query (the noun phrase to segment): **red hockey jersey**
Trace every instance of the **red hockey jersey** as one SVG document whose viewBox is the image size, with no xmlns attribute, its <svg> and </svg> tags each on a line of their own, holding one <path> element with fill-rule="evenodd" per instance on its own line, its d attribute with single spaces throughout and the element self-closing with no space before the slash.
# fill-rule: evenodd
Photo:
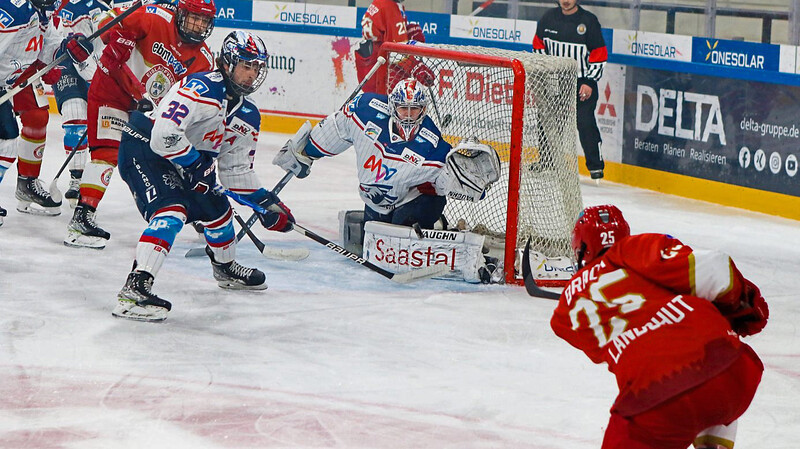
<svg viewBox="0 0 800 449">
<path fill-rule="evenodd" d="M 205 43 L 199 45 L 185 43 L 180 39 L 175 22 L 175 13 L 168 9 L 153 5 L 146 5 L 123 20 L 119 26 L 133 34 L 137 44 L 135 49 L 126 63 L 150 97 L 157 103 L 170 87 L 189 74 L 213 70 L 214 65 L 212 53 Z M 110 79 L 106 82 L 107 75 L 102 74 L 103 89 L 113 89 L 112 95 L 130 97 L 130 88 L 139 89 L 135 86 L 127 85 L 127 80 Z"/>
<path fill-rule="evenodd" d="M 376 62 L 380 52 L 380 45 L 385 42 L 395 42 L 404 43 L 408 41 L 407 27 L 408 23 L 403 5 L 393 0 L 374 0 L 365 13 L 362 19 L 362 35 L 364 39 L 373 41 L 373 51 L 369 57 L 364 57 L 356 52 L 356 64 L 358 79 L 362 80 Z M 364 86 L 363 91 L 373 93 L 386 94 L 387 74 L 387 64 L 384 64 Z"/>
<path fill-rule="evenodd" d="M 614 404 L 614 410 L 624 416 L 630 416 L 644 411 L 711 378 L 729 366 L 738 356 L 744 345 L 715 305 L 738 304 L 744 294 L 744 278 L 729 257 L 719 252 L 694 250 L 669 236 L 658 234 L 642 234 L 625 238 L 616 243 L 602 256 L 590 262 L 573 276 L 561 297 L 551 320 L 551 327 L 557 335 L 585 353 L 595 363 L 607 362 L 609 371 L 615 374 L 620 392 Z"/>
</svg>

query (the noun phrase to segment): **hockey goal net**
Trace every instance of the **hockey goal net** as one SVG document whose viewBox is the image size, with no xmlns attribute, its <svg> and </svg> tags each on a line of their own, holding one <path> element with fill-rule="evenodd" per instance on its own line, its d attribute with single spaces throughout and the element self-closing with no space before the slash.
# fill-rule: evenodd
<svg viewBox="0 0 800 449">
<path fill-rule="evenodd" d="M 387 57 L 389 89 L 405 75 L 400 67 L 408 67 L 407 58 L 419 59 L 435 74 L 435 82 L 427 93 L 434 99 L 427 112 L 453 147 L 463 138 L 476 137 L 496 150 L 501 158 L 502 176 L 491 188 L 484 199 L 476 203 L 449 199 L 444 213 L 449 225 L 486 235 L 486 241 L 495 256 L 503 260 L 506 283 L 520 284 L 522 253 L 529 238 L 533 250 L 547 257 L 570 257 L 570 233 L 582 206 L 579 184 L 576 145 L 576 101 L 577 65 L 573 60 L 522 52 L 473 46 L 384 44 L 381 51 Z M 560 281 L 543 279 L 539 285 L 559 285 Z"/>
</svg>

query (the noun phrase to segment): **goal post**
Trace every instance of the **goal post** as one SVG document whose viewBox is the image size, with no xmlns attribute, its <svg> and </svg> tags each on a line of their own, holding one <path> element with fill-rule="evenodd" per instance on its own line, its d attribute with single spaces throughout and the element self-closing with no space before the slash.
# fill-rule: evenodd
<svg viewBox="0 0 800 449">
<path fill-rule="evenodd" d="M 570 231 L 582 207 L 578 175 L 576 110 L 577 66 L 574 60 L 523 52 L 470 46 L 383 43 L 380 52 L 388 61 L 387 90 L 407 75 L 405 70 L 420 61 L 434 73 L 435 82 L 426 92 L 433 98 L 427 112 L 439 128 L 445 140 L 454 146 L 463 138 L 476 137 L 496 150 L 501 158 L 502 177 L 490 189 L 484 199 L 476 203 L 449 199 L 444 215 L 450 226 L 484 234 L 492 255 L 503 260 L 506 284 L 522 284 L 521 259 L 526 243 L 530 238 L 532 249 L 547 257 L 571 257 Z M 541 285 L 558 285 L 564 282 L 555 276 L 551 281 L 546 278 L 536 281 Z"/>
</svg>

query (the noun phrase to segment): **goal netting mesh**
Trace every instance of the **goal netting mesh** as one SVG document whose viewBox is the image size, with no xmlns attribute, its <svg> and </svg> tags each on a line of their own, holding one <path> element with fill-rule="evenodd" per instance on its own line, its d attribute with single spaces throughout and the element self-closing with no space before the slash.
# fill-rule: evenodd
<svg viewBox="0 0 800 449">
<path fill-rule="evenodd" d="M 434 100 L 427 112 L 453 147 L 462 139 L 474 136 L 493 147 L 501 157 L 502 178 L 491 187 L 484 199 L 476 203 L 448 199 L 445 215 L 450 225 L 487 235 L 487 242 L 504 258 L 507 282 L 520 277 L 519 262 L 527 240 L 531 238 L 531 248 L 549 257 L 570 256 L 570 233 L 582 205 L 578 174 L 576 112 L 577 64 L 570 59 L 493 48 L 427 44 L 423 46 L 394 45 L 388 53 L 388 89 L 407 75 L 401 67 L 409 67 L 408 58 L 417 58 L 434 72 L 435 82 L 428 93 Z"/>
</svg>

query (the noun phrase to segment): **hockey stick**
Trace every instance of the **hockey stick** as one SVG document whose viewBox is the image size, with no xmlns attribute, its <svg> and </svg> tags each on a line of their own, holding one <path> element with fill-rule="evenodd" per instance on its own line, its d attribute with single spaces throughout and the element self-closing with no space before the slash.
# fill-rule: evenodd
<svg viewBox="0 0 800 449">
<path fill-rule="evenodd" d="M 356 87 L 350 95 L 344 102 L 339 109 L 344 108 L 352 99 L 356 97 L 362 88 L 377 71 L 382 65 L 386 63 L 386 59 L 382 56 L 379 56 L 376 61 L 376 62 L 360 83 Z"/>
<path fill-rule="evenodd" d="M 522 267 L 524 283 L 527 292 L 531 296 L 549 299 L 559 300 L 561 294 L 551 291 L 545 290 L 538 286 L 533 278 L 532 272 L 530 268 L 530 239 L 526 242 L 526 246 L 523 254 Z"/>
<path fill-rule="evenodd" d="M 73 147 L 55 176 L 49 187 L 49 192 L 51 196 L 55 202 L 61 202 L 63 198 L 62 194 L 58 188 L 58 179 L 77 152 L 77 150 L 87 137 L 88 133 L 88 127 L 87 127 L 77 144 Z"/>
<path fill-rule="evenodd" d="M 295 261 L 304 259 L 308 257 L 309 251 L 305 248 L 299 248 L 279 249 L 266 246 L 250 229 L 258 219 L 258 215 L 254 212 L 246 222 L 234 211 L 234 215 L 241 228 L 236 237 L 236 241 L 239 242 L 247 235 L 258 249 L 261 254 L 270 259 Z M 294 175 L 288 172 L 276 185 L 271 191 L 277 195 Z M 206 256 L 205 247 L 189 249 L 184 256 L 188 258 Z"/>
<path fill-rule="evenodd" d="M 436 100 L 430 87 L 427 87 L 434 109 L 434 111 L 440 124 L 441 128 L 445 128 L 451 123 L 452 119 L 452 114 L 446 114 L 442 120 Z"/>
<path fill-rule="evenodd" d="M 449 267 L 441 265 L 435 265 L 424 268 L 414 270 L 404 273 L 393 273 L 378 266 L 347 250 L 341 246 L 319 235 L 294 222 L 293 230 L 315 241 L 337 253 L 393 281 L 400 283 L 406 283 L 421 279 L 439 275 L 449 270 Z M 215 190 L 228 196 L 241 204 L 251 207 L 257 212 L 262 213 L 267 212 L 264 208 L 217 184 Z"/>
<path fill-rule="evenodd" d="M 470 13 L 468 16 L 474 16 L 478 14 L 484 10 L 491 5 L 494 1 L 495 0 L 487 0 Z"/>
<path fill-rule="evenodd" d="M 0 98 L 0 104 L 4 103 L 34 82 L 38 80 L 52 69 L 70 56 L 65 52 L 43 68 L 31 76 L 26 80 L 8 90 Z M 142 0 L 138 0 L 118 16 L 92 34 L 85 38 L 87 41 L 91 41 L 102 35 L 138 9 L 143 4 Z"/>
</svg>

